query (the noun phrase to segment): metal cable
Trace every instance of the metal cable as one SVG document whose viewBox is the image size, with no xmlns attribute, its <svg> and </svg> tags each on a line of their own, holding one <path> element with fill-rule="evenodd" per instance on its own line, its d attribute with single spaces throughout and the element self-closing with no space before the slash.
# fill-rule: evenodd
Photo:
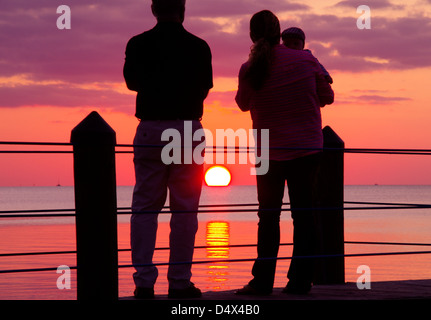
<svg viewBox="0 0 431 320">
<path fill-rule="evenodd" d="M 394 154 L 417 155 L 431 155 L 431 149 L 408 149 L 404 148 L 398 149 L 370 148 L 307 148 L 277 147 L 268 147 L 268 149 L 287 150 L 306 150 L 329 151 L 349 153 L 385 154 Z M 208 146 L 204 148 L 208 152 L 248 152 L 253 151 L 257 148 L 247 146 L 246 147 L 236 146 Z M 73 143 L 45 142 L 34 142 L 4 141 L 0 141 L 0 145 L 9 145 L 54 146 L 73 146 Z M 42 150 L 26 151 L 2 150 L 0 153 L 73 153 L 73 151 L 44 151 Z M 162 148 L 166 145 L 151 145 L 129 144 L 116 144 L 115 147 L 124 148 L 133 148 L 137 147 L 148 148 Z M 131 153 L 134 151 L 116 151 L 116 153 Z"/>
<path fill-rule="evenodd" d="M 192 264 L 208 264 L 218 262 L 216 263 L 224 262 L 222 263 L 245 262 L 250 262 L 258 260 L 282 260 L 320 258 L 337 258 L 343 257 L 347 258 L 352 257 L 375 256 L 403 255 L 418 254 L 430 254 L 431 251 L 405 251 L 403 252 L 391 252 L 369 253 L 343 254 L 320 255 L 304 256 L 277 257 L 263 258 L 255 258 L 233 259 L 224 259 L 204 260 L 181 262 L 167 262 L 161 263 L 143 264 L 135 265 L 131 264 L 123 265 L 118 265 L 118 269 L 119 268 L 141 267 L 146 266 L 165 266 L 169 265 Z M 0 274 L 13 273 L 31 272 L 50 271 L 57 270 L 57 267 L 49 267 L 45 268 L 18 269 L 10 270 L 0 270 Z M 74 266 L 68 268 L 72 269 L 78 269 Z"/>
</svg>

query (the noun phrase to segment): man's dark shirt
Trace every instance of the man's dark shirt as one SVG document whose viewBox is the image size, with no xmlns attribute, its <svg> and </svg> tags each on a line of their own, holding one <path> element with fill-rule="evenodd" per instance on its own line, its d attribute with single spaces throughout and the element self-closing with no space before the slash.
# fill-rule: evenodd
<svg viewBox="0 0 431 320">
<path fill-rule="evenodd" d="M 206 42 L 186 31 L 181 23 L 167 22 L 159 22 L 154 28 L 130 39 L 126 48 L 126 56 L 123 73 L 128 89 L 138 92 L 136 100 L 136 117 L 143 120 L 196 120 L 201 118 L 203 114 L 203 102 L 207 95 L 209 89 L 213 87 L 212 74 L 211 51 Z"/>
</svg>

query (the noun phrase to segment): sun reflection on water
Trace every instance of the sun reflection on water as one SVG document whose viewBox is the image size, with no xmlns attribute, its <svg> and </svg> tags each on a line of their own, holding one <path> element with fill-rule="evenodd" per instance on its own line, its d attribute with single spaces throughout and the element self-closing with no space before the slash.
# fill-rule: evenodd
<svg viewBox="0 0 431 320">
<path fill-rule="evenodd" d="M 208 259 L 215 259 L 214 263 L 209 264 L 207 272 L 208 276 L 208 281 L 211 285 L 211 290 L 224 290 L 226 289 L 229 273 L 229 262 L 217 261 L 217 259 L 224 260 L 229 258 L 229 223 L 222 221 L 212 221 L 207 223 L 206 230 L 206 246 L 207 244 L 206 255 Z"/>
</svg>

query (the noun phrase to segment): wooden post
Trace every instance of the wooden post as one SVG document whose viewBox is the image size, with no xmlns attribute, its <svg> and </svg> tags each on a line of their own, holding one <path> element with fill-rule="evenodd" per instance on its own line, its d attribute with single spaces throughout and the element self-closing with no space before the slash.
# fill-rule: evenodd
<svg viewBox="0 0 431 320">
<path fill-rule="evenodd" d="M 324 143 L 324 150 L 318 175 L 317 184 L 317 196 L 316 207 L 321 209 L 316 211 L 316 225 L 318 237 L 317 242 L 317 255 L 344 255 L 344 151 L 344 142 L 328 125 L 323 129 Z M 316 265 L 315 284 L 339 284 L 345 282 L 345 266 L 344 257 L 332 257 L 330 258 L 320 258 L 316 259 Z"/>
<path fill-rule="evenodd" d="M 101 117 L 97 112 L 92 112 L 71 131 L 71 142 L 73 146 L 76 218 L 77 275 L 77 300 L 118 300 L 118 262 L 117 239 L 117 209 L 115 163 L 115 155 L 116 133 Z"/>
</svg>

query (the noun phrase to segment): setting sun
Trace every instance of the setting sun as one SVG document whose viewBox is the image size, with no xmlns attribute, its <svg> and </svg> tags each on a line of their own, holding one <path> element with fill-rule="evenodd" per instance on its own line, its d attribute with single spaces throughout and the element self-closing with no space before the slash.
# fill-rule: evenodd
<svg viewBox="0 0 431 320">
<path fill-rule="evenodd" d="M 229 171 L 229 170 L 222 166 L 213 166 L 206 171 L 205 176 L 205 181 L 208 186 L 228 186 L 230 183 L 231 179 L 231 175 Z"/>
</svg>

